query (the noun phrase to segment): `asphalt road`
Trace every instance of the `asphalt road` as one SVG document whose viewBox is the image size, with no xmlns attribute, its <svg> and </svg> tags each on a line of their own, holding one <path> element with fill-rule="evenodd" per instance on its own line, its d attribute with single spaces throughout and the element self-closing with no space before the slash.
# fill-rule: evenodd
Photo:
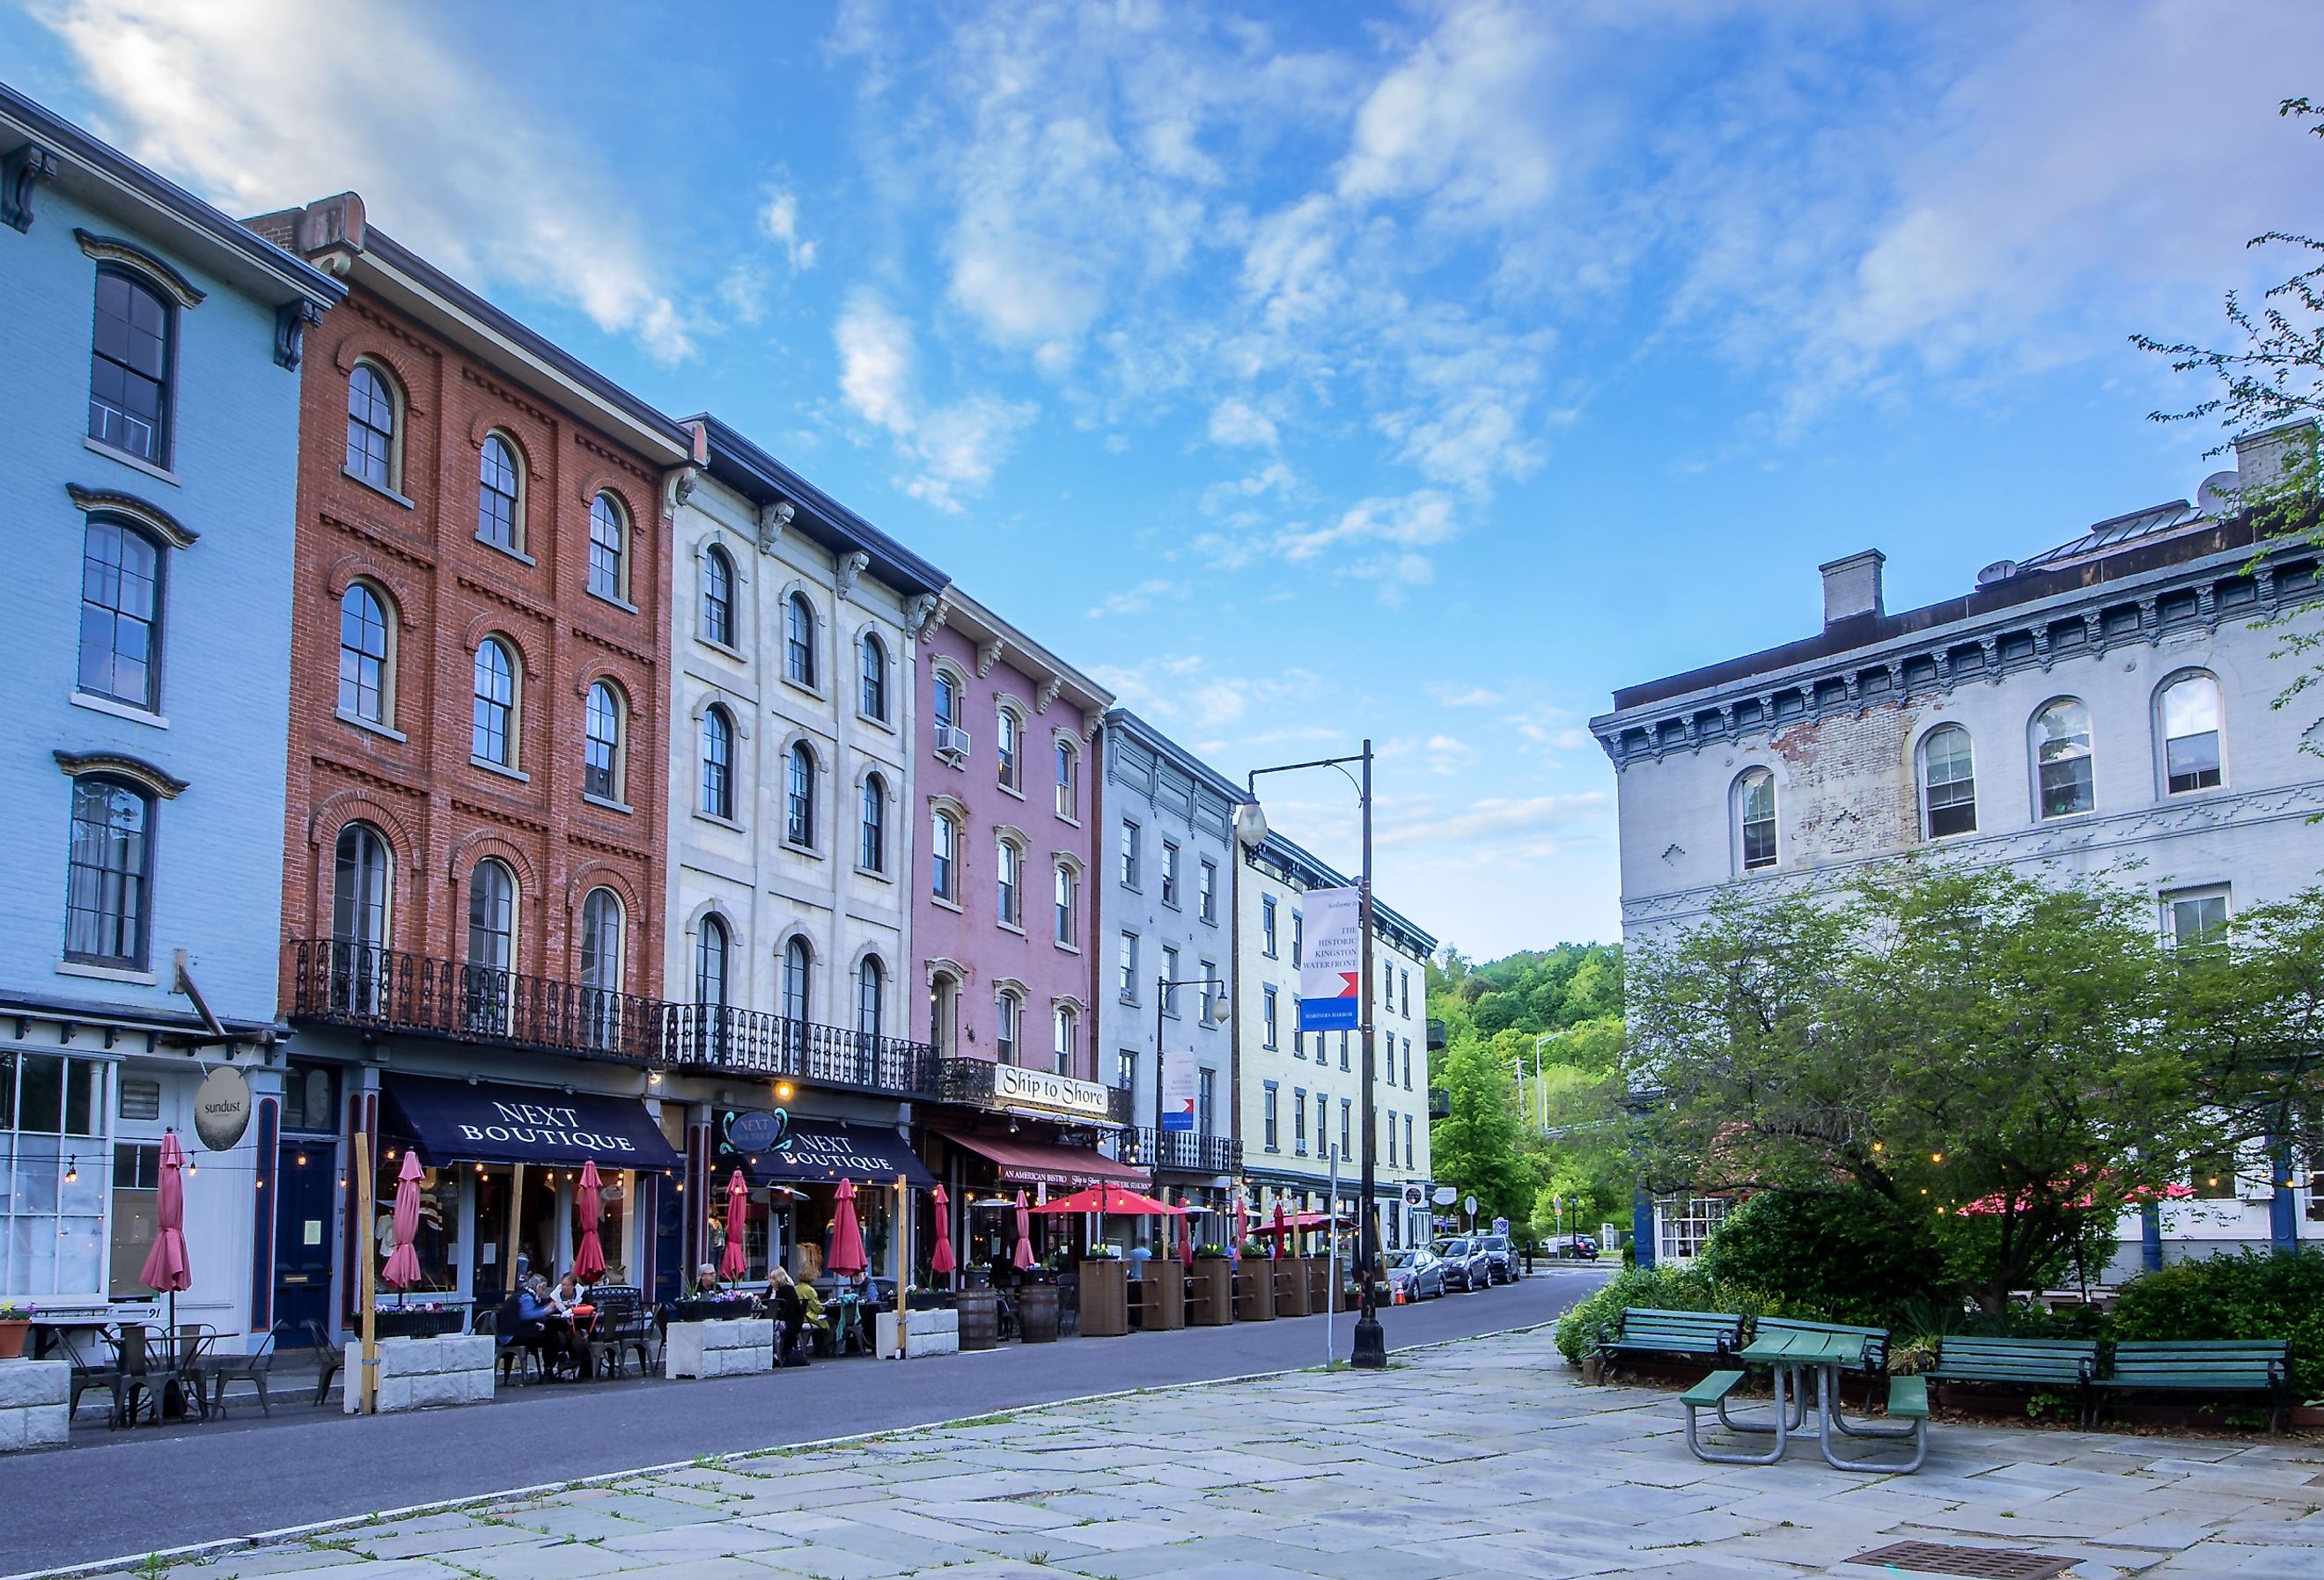
<svg viewBox="0 0 2324 1580">
<path fill-rule="evenodd" d="M 1320 1364 L 1326 1359 L 1323 1317 L 1110 1339 L 1080 1339 L 892 1364 L 856 1358 L 751 1378 L 673 1383 L 657 1381 L 540 1386 L 504 1393 L 493 1407 L 354 1418 L 279 1404 L 272 1421 L 244 1409 L 212 1425 L 115 1433 L 97 1424 L 77 1428 L 71 1447 L 0 1459 L 0 1576 L 252 1535 L 303 1524 L 734 1452 L 922 1425 L 1107 1391 L 1189 1382 Z M 1390 1351 L 1549 1321 L 1599 1286 L 1604 1270 L 1540 1268 L 1521 1283 L 1381 1312 Z M 1337 1318 L 1338 1353 L 1345 1357 L 1351 1317 Z M 82 1420 L 95 1422 L 97 1407 L 85 1400 Z"/>
</svg>

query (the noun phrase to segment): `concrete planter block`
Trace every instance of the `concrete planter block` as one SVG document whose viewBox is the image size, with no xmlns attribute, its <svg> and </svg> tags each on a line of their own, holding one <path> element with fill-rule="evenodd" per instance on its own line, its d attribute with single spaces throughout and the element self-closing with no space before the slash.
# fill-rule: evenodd
<svg viewBox="0 0 2324 1580">
<path fill-rule="evenodd" d="M 0 1454 L 65 1445 L 69 1431 L 67 1408 L 69 1382 L 69 1364 L 61 1361 L 0 1361 Z"/>
<path fill-rule="evenodd" d="M 376 1407 L 379 1413 L 491 1401 L 493 1395 L 496 1363 L 494 1342 L 490 1335 L 449 1335 L 380 1340 Z M 361 1346 L 358 1341 L 346 1347 L 343 1410 L 354 1414 L 361 1400 Z"/>
<path fill-rule="evenodd" d="M 959 1314 L 952 1309 L 908 1312 L 907 1334 L 908 1344 L 901 1353 L 903 1358 L 913 1359 L 959 1353 Z M 884 1311 L 878 1314 L 875 1338 L 877 1354 L 883 1358 L 898 1358 L 896 1315 Z"/>
<path fill-rule="evenodd" d="M 771 1318 L 670 1323 L 666 1333 L 663 1366 L 667 1377 L 712 1378 L 768 1372 L 773 1369 Z"/>
</svg>

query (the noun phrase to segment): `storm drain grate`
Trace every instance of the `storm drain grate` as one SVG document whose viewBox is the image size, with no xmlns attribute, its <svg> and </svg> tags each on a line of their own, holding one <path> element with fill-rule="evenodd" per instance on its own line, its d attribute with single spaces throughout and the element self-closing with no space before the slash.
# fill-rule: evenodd
<svg viewBox="0 0 2324 1580">
<path fill-rule="evenodd" d="M 1895 1569 L 1969 1577 L 1972 1580 L 2052 1580 L 2071 1569 L 2078 1560 L 2022 1550 L 1963 1547 L 1908 1540 L 1856 1556 L 1845 1561 L 1852 1564 L 1883 1566 Z"/>
</svg>

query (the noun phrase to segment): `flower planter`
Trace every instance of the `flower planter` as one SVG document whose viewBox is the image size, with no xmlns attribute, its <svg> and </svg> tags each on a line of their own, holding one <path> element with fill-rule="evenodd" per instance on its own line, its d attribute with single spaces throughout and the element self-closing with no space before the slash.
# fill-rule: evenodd
<svg viewBox="0 0 2324 1580">
<path fill-rule="evenodd" d="M 1121 1336 L 1129 1333 L 1127 1269 L 1120 1261 L 1094 1259 L 1080 1263 L 1079 1304 L 1080 1334 L 1084 1336 Z"/>
<path fill-rule="evenodd" d="M 1276 1280 L 1273 1264 L 1266 1260 L 1245 1257 L 1234 1279 L 1234 1315 L 1238 1321 L 1271 1321 L 1276 1315 L 1274 1299 Z"/>
<path fill-rule="evenodd" d="M 1331 1300 L 1332 1262 L 1328 1257 L 1312 1257 L 1305 1260 L 1309 1273 L 1308 1309 L 1310 1314 L 1324 1313 Z"/>
<path fill-rule="evenodd" d="M 1148 1262 L 1138 1283 L 1139 1321 L 1146 1331 L 1181 1329 L 1186 1322 L 1187 1270 L 1175 1260 L 1158 1258 Z"/>
<path fill-rule="evenodd" d="M 1273 1262 L 1275 1315 L 1286 1317 L 1308 1315 L 1309 1276 L 1305 1262 L 1299 1259 L 1280 1259 Z"/>
<path fill-rule="evenodd" d="M 30 1319 L 10 1319 L 0 1322 L 0 1361 L 14 1360 L 22 1357 L 30 1325 Z"/>
<path fill-rule="evenodd" d="M 465 1325 L 465 1314 L 457 1310 L 434 1310 L 395 1308 L 384 1308 L 374 1311 L 374 1328 L 375 1338 L 421 1338 L 459 1334 Z"/>
<path fill-rule="evenodd" d="M 675 1322 L 728 1321 L 748 1318 L 754 1304 L 747 1298 L 739 1299 L 689 1298 L 673 1301 L 669 1307 L 669 1321 Z"/>
<path fill-rule="evenodd" d="M 1232 1289 L 1232 1262 L 1222 1257 L 1196 1259 L 1189 1275 L 1188 1321 L 1194 1326 L 1227 1326 L 1235 1319 Z"/>
<path fill-rule="evenodd" d="M 999 1308 L 998 1293 L 988 1286 L 958 1290 L 953 1299 L 958 1321 L 959 1347 L 964 1351 L 986 1351 L 996 1347 L 999 1335 Z"/>
</svg>

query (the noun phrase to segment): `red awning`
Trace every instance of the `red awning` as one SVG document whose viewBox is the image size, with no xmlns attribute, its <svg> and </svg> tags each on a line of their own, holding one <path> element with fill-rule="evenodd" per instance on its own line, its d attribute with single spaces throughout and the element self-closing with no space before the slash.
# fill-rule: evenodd
<svg viewBox="0 0 2324 1580">
<path fill-rule="evenodd" d="M 1118 1185 L 1147 1183 L 1148 1172 L 1102 1156 L 1093 1148 L 1068 1147 L 938 1129 L 936 1132 L 953 1143 L 982 1155 L 998 1166 L 1001 1179 L 1013 1183 L 1077 1187 L 1104 1183 Z"/>
</svg>

